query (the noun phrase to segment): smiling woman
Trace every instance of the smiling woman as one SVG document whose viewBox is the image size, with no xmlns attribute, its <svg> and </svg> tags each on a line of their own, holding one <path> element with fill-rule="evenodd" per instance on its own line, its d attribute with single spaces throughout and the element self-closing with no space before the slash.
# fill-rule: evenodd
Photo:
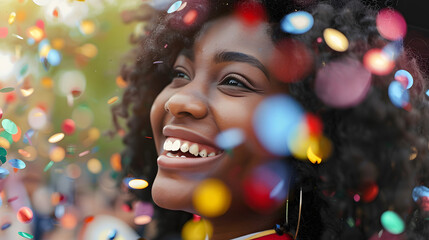
<svg viewBox="0 0 429 240">
<path fill-rule="evenodd" d="M 142 36 L 133 36 L 137 44 L 136 61 L 123 68 L 123 78 L 129 83 L 121 104 L 113 109 L 116 115 L 128 118 L 129 131 L 124 140 L 127 146 L 123 154 L 124 177 L 143 178 L 149 182 L 149 189 L 133 190 L 137 200 L 156 203 L 152 224 L 158 231 L 147 234 L 156 239 L 263 239 L 367 239 L 371 238 L 424 239 L 428 237 L 424 194 L 411 194 L 412 188 L 420 189 L 428 185 L 428 146 L 429 128 L 423 124 L 428 118 L 427 82 L 414 61 L 401 46 L 401 37 L 387 40 L 381 36 L 376 24 L 377 12 L 356 1 L 343 2 L 337 1 L 332 5 L 310 1 L 214 1 L 194 0 L 172 2 L 170 9 L 148 11 L 144 19 L 151 19 Z M 148 7 L 160 8 L 156 2 Z M 370 53 L 376 60 L 367 60 Z M 394 74 L 400 70 L 409 74 Z M 127 111 L 132 106 L 131 117 Z"/>
</svg>

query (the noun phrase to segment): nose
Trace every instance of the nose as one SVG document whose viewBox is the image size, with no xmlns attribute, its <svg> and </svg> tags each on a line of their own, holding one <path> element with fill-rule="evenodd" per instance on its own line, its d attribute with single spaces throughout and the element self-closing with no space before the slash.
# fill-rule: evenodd
<svg viewBox="0 0 429 240">
<path fill-rule="evenodd" d="M 169 98 L 165 104 L 165 110 L 173 115 L 178 118 L 187 117 L 192 117 L 196 119 L 201 119 L 207 116 L 208 112 L 208 106 L 206 97 L 202 93 L 195 91 L 181 91 L 177 92 Z"/>
</svg>

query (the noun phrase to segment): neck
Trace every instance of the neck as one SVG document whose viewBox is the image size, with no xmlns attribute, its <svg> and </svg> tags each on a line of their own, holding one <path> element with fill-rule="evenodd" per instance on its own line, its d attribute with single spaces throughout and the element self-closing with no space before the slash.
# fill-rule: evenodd
<svg viewBox="0 0 429 240">
<path fill-rule="evenodd" d="M 211 240 L 220 240 L 231 239 L 239 237 L 245 235 L 274 228 L 275 224 L 280 223 L 277 214 L 270 214 L 264 215 L 251 212 L 247 214 L 243 212 L 244 213 L 230 214 L 219 218 L 213 219 L 209 219 L 213 226 L 213 234 Z"/>
</svg>

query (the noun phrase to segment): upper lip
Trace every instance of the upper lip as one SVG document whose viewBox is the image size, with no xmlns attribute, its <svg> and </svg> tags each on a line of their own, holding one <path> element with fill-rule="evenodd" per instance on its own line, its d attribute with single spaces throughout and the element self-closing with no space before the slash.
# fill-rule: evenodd
<svg viewBox="0 0 429 240">
<path fill-rule="evenodd" d="M 174 137 L 189 141 L 206 145 L 218 148 L 213 140 L 199 133 L 187 128 L 179 126 L 171 125 L 166 125 L 165 127 L 164 125 L 162 132 L 164 136 L 169 137 Z"/>
</svg>

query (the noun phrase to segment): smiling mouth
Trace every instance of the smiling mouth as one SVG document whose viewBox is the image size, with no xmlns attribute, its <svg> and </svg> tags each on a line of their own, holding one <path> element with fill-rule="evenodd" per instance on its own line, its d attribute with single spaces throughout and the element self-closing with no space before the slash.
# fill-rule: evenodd
<svg viewBox="0 0 429 240">
<path fill-rule="evenodd" d="M 200 158 L 213 157 L 218 155 L 222 153 L 222 150 L 204 144 L 193 142 L 186 140 L 170 137 L 165 140 L 163 147 L 164 153 L 167 157 L 194 158 Z"/>
</svg>

